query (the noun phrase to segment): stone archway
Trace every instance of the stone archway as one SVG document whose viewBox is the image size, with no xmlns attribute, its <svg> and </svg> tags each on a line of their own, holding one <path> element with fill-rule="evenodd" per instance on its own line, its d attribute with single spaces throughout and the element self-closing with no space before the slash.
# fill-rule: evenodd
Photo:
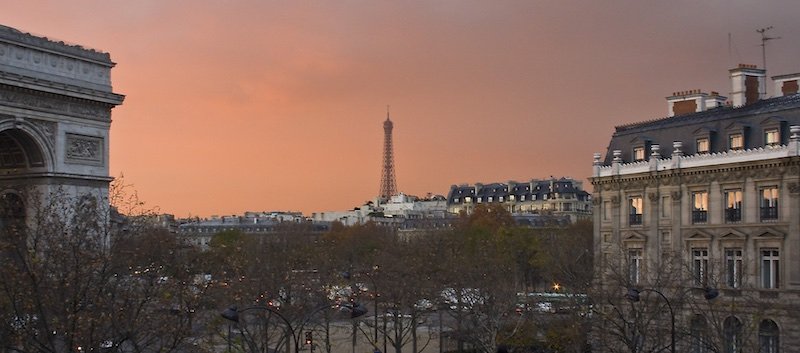
<svg viewBox="0 0 800 353">
<path fill-rule="evenodd" d="M 20 129 L 17 128 L 0 131 L 0 171 L 7 175 L 12 174 L 23 173 L 39 169 L 46 168 L 46 162 L 45 155 L 39 145 L 30 134 Z"/>
</svg>

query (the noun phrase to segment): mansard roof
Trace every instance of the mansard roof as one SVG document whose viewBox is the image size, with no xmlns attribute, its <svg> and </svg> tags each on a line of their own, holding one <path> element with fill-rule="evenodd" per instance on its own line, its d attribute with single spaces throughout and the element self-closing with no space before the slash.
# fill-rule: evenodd
<svg viewBox="0 0 800 353">
<path fill-rule="evenodd" d="M 767 124 L 778 124 L 781 129 L 781 143 L 788 141 L 788 125 L 800 124 L 800 94 L 765 99 L 752 104 L 739 107 L 719 107 L 700 112 L 617 126 L 608 147 L 604 162 L 605 166 L 611 164 L 614 150 L 621 150 L 623 162 L 633 162 L 633 148 L 639 146 L 646 148 L 645 159 L 649 158 L 650 146 L 659 144 L 661 157 L 672 155 L 674 141 L 681 141 L 683 154 L 697 154 L 695 142 L 700 135 L 708 137 L 711 145 L 711 152 L 719 152 L 728 150 L 728 134 L 737 129 L 746 133 L 746 148 L 760 147 L 764 145 L 763 127 Z"/>
</svg>

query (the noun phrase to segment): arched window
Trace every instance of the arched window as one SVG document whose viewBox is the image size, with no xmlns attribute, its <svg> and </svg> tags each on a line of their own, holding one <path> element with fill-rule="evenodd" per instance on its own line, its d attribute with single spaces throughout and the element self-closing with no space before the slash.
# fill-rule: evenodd
<svg viewBox="0 0 800 353">
<path fill-rule="evenodd" d="M 706 321 L 704 317 L 700 315 L 697 315 L 692 318 L 690 325 L 691 339 L 690 353 L 705 353 L 710 352 L 709 346 L 708 335 L 708 330 Z"/>
<path fill-rule="evenodd" d="M 765 319 L 761 321 L 759 328 L 759 335 L 760 353 L 779 353 L 779 329 L 777 325 L 773 320 Z"/>
<path fill-rule="evenodd" d="M 742 344 L 741 340 L 742 332 L 742 324 L 740 320 L 732 316 L 728 316 L 725 320 L 723 324 L 723 331 L 725 339 L 725 353 L 742 353 Z"/>
</svg>

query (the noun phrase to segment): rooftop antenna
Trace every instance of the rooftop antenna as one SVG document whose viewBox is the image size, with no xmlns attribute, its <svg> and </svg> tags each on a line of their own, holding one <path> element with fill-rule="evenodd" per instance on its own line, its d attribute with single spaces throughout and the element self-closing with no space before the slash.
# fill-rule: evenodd
<svg viewBox="0 0 800 353">
<path fill-rule="evenodd" d="M 773 29 L 773 26 L 769 26 L 764 28 L 758 29 L 755 31 L 761 35 L 761 39 L 762 55 L 762 62 L 765 73 L 767 69 L 766 58 L 766 42 L 770 40 L 781 39 L 781 37 L 771 37 L 766 34 L 766 32 Z M 763 82 L 764 82 L 764 93 L 766 96 L 766 76 Z"/>
</svg>

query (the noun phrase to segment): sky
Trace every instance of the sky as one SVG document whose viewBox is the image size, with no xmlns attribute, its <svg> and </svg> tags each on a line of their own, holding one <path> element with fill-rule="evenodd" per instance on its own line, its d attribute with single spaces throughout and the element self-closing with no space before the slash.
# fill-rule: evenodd
<svg viewBox="0 0 800 353">
<path fill-rule="evenodd" d="M 0 24 L 110 53 L 117 65 L 112 71 L 113 90 L 127 97 L 111 114 L 110 172 L 125 179 L 149 206 L 181 217 L 240 214 L 245 211 L 299 211 L 305 213 L 353 209 L 379 193 L 383 147 L 383 127 L 388 105 L 394 126 L 394 153 L 398 190 L 410 195 L 447 194 L 452 184 L 501 182 L 565 176 L 584 181 L 588 191 L 593 152 L 605 152 L 615 125 L 664 117 L 668 113 L 665 97 L 676 91 L 699 89 L 729 94 L 728 70 L 740 63 L 762 65 L 759 28 L 774 26 L 769 35 L 782 37 L 767 43 L 768 76 L 800 72 L 800 0 L 681 0 L 661 1 L 617 0 L 595 1 L 559 0 L 322 1 L 86 0 L 71 1 L 3 0 Z"/>
</svg>

